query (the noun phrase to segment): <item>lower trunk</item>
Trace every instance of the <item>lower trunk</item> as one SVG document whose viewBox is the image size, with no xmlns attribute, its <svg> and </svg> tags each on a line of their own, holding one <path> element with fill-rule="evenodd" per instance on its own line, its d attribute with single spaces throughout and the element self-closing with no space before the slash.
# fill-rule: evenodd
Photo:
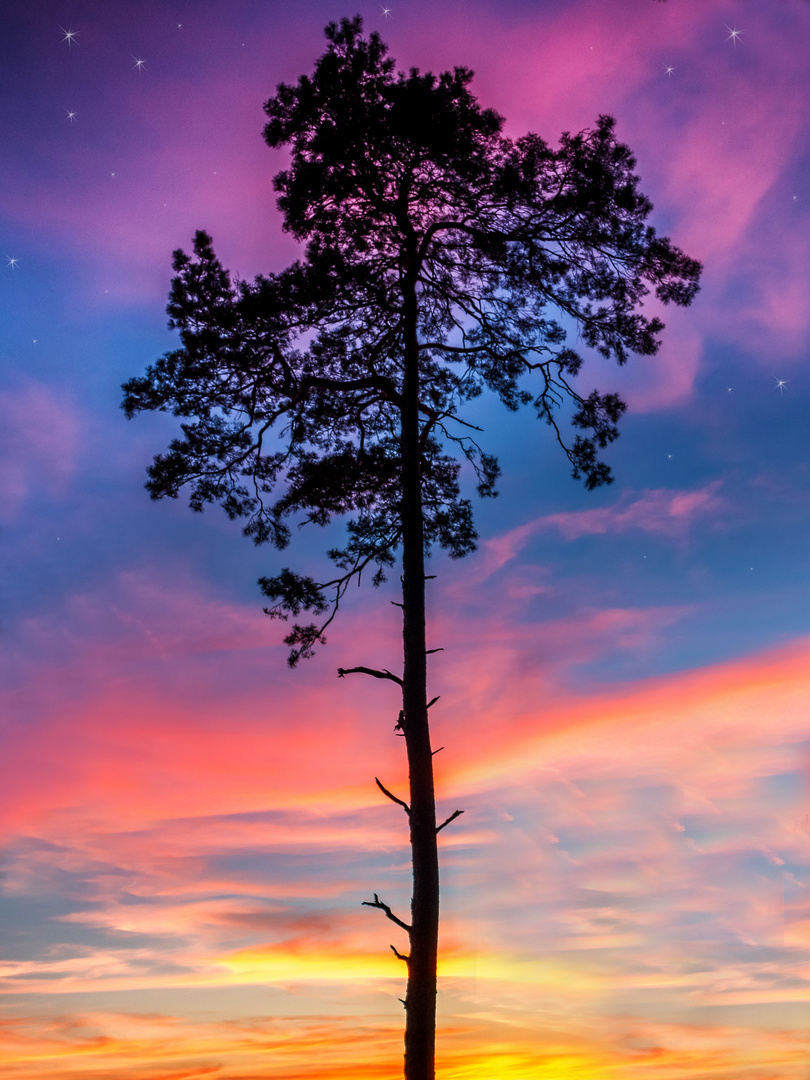
<svg viewBox="0 0 810 1080">
<path fill-rule="evenodd" d="M 404 1080 L 434 1080 L 438 929 L 439 917 L 439 878 L 432 762 L 427 719 L 424 683 L 410 687 L 404 681 L 405 724 L 410 776 L 410 828 L 413 875 L 412 909 L 406 1002 L 405 1059 Z M 417 698 L 409 711 L 407 698 Z"/>
</svg>

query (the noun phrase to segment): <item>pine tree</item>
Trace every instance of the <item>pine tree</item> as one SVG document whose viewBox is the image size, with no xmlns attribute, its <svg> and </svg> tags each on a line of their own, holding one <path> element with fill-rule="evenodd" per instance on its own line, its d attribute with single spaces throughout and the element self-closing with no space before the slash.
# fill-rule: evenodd
<svg viewBox="0 0 810 1080">
<path fill-rule="evenodd" d="M 147 489 L 155 500 L 188 489 L 193 510 L 218 502 L 255 543 L 287 547 L 290 516 L 321 525 L 348 514 L 346 545 L 328 553 L 336 569 L 325 581 L 284 569 L 259 581 L 271 616 L 295 619 L 286 637 L 293 667 L 322 643 L 349 585 L 368 569 L 376 586 L 399 563 L 402 584 L 403 662 L 401 675 L 360 665 L 338 674 L 363 673 L 398 684 L 402 697 L 399 724 L 407 752 L 410 789 L 408 802 L 377 785 L 408 814 L 414 883 L 409 923 L 376 896 L 369 903 L 408 934 L 407 970 L 405 1080 L 433 1080 L 439 911 L 438 833 L 458 812 L 437 826 L 428 713 L 425 556 L 436 546 L 458 559 L 475 549 L 471 501 L 462 494 L 459 477 L 463 459 L 473 467 L 479 496 L 495 496 L 498 460 L 482 448 L 461 407 L 488 389 L 510 410 L 528 407 L 551 428 L 574 473 L 590 490 L 613 480 L 599 452 L 615 439 L 625 405 L 616 393 L 581 393 L 576 382 L 584 358 L 567 343 L 572 329 L 584 347 L 623 364 L 630 354 L 655 354 L 663 322 L 643 312 L 645 296 L 688 306 L 697 291 L 700 266 L 645 223 L 653 207 L 639 190 L 633 155 L 614 135 L 614 119 L 602 115 L 593 129 L 563 136 L 556 150 L 534 134 L 507 140 L 500 115 L 481 108 L 469 89 L 472 73 L 460 67 L 449 73 L 398 72 L 378 34 L 364 37 L 360 17 L 326 27 L 327 50 L 295 86 L 281 84 L 267 104 L 266 143 L 291 148 L 291 164 L 274 179 L 286 231 L 305 244 L 303 258 L 279 273 L 236 282 L 218 261 L 207 233 L 196 233 L 193 257 L 177 250 L 168 312 L 182 344 L 124 385 L 126 415 L 159 408 L 182 418 L 182 434 L 151 464 Z M 573 439 L 562 433 L 570 419 Z"/>
</svg>

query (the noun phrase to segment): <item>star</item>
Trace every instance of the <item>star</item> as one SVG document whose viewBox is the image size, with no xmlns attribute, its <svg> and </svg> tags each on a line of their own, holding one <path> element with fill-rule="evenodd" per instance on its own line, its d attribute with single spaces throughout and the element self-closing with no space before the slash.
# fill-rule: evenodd
<svg viewBox="0 0 810 1080">
<path fill-rule="evenodd" d="M 733 388 L 729 387 L 728 386 L 727 391 L 728 393 L 732 393 L 733 392 Z"/>
<path fill-rule="evenodd" d="M 14 257 L 6 255 L 8 261 L 7 266 L 13 270 L 17 268 L 17 265 L 19 261 L 18 257 Z"/>
<path fill-rule="evenodd" d="M 389 8 L 382 8 L 382 13 L 386 18 L 390 18 L 391 16 L 391 9 Z"/>
<path fill-rule="evenodd" d="M 782 393 L 787 383 L 787 381 L 783 379 L 775 379 L 776 384 L 775 388 L 778 388 Z"/>
<path fill-rule="evenodd" d="M 726 28 L 729 32 L 729 39 L 732 40 L 736 48 L 737 41 L 741 39 L 741 35 L 743 31 L 737 29 L 726 26 Z"/>
<path fill-rule="evenodd" d="M 672 454 L 668 454 L 667 457 L 668 460 L 672 460 L 673 456 Z"/>
<path fill-rule="evenodd" d="M 671 77 L 675 69 L 673 66 L 665 66 L 665 70 L 667 75 Z"/>
<path fill-rule="evenodd" d="M 72 123 L 76 117 L 76 112 L 66 109 L 66 119 Z"/>
<path fill-rule="evenodd" d="M 68 43 L 69 48 L 71 48 L 73 43 L 77 36 L 78 32 L 70 30 L 65 30 L 65 28 L 60 26 L 60 28 L 65 36 L 63 37 L 62 41 Z"/>
<path fill-rule="evenodd" d="M 139 71 L 143 69 L 146 65 L 146 61 L 142 59 L 133 56 L 134 64 L 133 66 L 139 70 Z"/>
</svg>

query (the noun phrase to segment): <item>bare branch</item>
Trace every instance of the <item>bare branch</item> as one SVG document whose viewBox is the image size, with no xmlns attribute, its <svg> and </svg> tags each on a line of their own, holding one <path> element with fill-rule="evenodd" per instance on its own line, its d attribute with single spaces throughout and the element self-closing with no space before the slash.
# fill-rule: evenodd
<svg viewBox="0 0 810 1080">
<path fill-rule="evenodd" d="M 353 668 L 349 669 L 337 668 L 338 676 L 342 678 L 351 673 L 363 673 L 375 678 L 393 681 L 401 686 L 403 680 L 386 669 L 382 670 L 373 669 L 362 666 Z"/>
<path fill-rule="evenodd" d="M 442 648 L 437 648 L 425 650 L 425 655 L 429 655 L 443 651 L 445 651 L 444 650 L 443 646 Z"/>
<path fill-rule="evenodd" d="M 437 695 L 428 702 L 426 708 L 428 709 L 434 705 L 440 698 L 440 695 Z"/>
<path fill-rule="evenodd" d="M 456 818 L 461 815 L 465 811 L 461 810 L 457 810 L 444 821 L 441 825 L 437 826 L 436 831 L 437 833 Z"/>
<path fill-rule="evenodd" d="M 393 802 L 403 807 L 406 813 L 410 816 L 410 807 L 402 800 L 393 795 L 379 780 L 379 779 L 375 777 L 375 782 L 382 792 Z"/>
<path fill-rule="evenodd" d="M 412 927 L 394 915 L 390 907 L 381 901 L 375 892 L 373 902 L 363 901 L 360 906 L 370 906 L 382 910 L 390 920 L 410 934 L 412 930 Z"/>
<path fill-rule="evenodd" d="M 432 751 L 432 756 L 434 756 L 446 747 L 442 746 L 437 749 Z"/>
<path fill-rule="evenodd" d="M 356 390 L 371 389 L 377 389 L 387 401 L 399 407 L 401 403 L 401 398 L 394 383 L 390 378 L 377 374 L 373 374 L 365 378 L 350 380 L 340 380 L 309 374 L 302 379 L 297 395 L 292 398 L 292 403 L 296 404 L 308 394 L 310 388 L 316 388 L 332 390 L 345 393 Z"/>
<path fill-rule="evenodd" d="M 393 945 L 389 945 L 394 954 L 397 958 L 403 961 L 407 964 L 410 960 L 410 956 L 400 953 Z M 406 1002 L 402 999 L 398 999 L 403 1002 L 403 1005 L 407 1008 Z"/>
<path fill-rule="evenodd" d="M 465 347 L 450 345 L 446 343 L 437 341 L 431 342 L 420 342 L 418 346 L 421 351 L 439 350 L 439 349 L 458 354 L 466 354 L 479 353 L 488 349 L 490 345 L 486 344 Z"/>
</svg>

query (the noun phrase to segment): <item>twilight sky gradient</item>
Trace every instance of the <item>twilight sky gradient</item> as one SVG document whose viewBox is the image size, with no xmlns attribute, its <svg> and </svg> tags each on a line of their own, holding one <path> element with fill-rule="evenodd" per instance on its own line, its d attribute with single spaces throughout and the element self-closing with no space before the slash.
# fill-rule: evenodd
<svg viewBox="0 0 810 1080">
<path fill-rule="evenodd" d="M 441 809 L 467 812 L 442 834 L 444 865 L 440 1080 L 807 1080 L 810 1048 L 810 725 L 810 378 L 810 4 L 803 0 L 391 0 L 391 4 L 234 0 L 9 0 L 0 37 L 0 324 L 0 498 L 2 669 L 0 1072 L 5 1080 L 395 1080 L 401 1067 L 402 970 L 388 948 L 398 931 L 359 903 L 376 891 L 396 908 L 407 905 L 409 867 L 403 816 L 373 788 L 374 775 L 397 791 L 405 784 L 393 691 L 368 680 L 335 680 L 337 666 L 398 664 L 399 634 L 393 591 L 359 591 L 317 658 L 290 673 L 277 626 L 263 617 L 256 579 L 283 563 L 317 572 L 330 537 L 304 531 L 291 555 L 253 548 L 217 508 L 196 517 L 181 503 L 149 503 L 143 470 L 177 428 L 171 417 L 122 418 L 119 385 L 175 344 L 164 314 L 172 250 L 207 228 L 224 263 L 243 277 L 280 268 L 297 255 L 274 206 L 272 178 L 285 159 L 262 143 L 263 104 L 277 85 L 312 69 L 327 21 L 360 12 L 404 68 L 473 67 L 478 99 L 505 115 L 509 135 L 534 130 L 551 142 L 611 111 L 635 154 L 656 227 L 705 264 L 703 287 L 692 309 L 668 311 L 662 352 L 618 370 L 590 357 L 580 385 L 618 388 L 632 406 L 610 457 L 618 483 L 591 494 L 575 483 L 544 426 L 481 400 L 471 413 L 505 468 L 500 499 L 479 506 L 480 551 L 458 565 L 437 557 L 431 595 L 432 685 Z"/>
</svg>

